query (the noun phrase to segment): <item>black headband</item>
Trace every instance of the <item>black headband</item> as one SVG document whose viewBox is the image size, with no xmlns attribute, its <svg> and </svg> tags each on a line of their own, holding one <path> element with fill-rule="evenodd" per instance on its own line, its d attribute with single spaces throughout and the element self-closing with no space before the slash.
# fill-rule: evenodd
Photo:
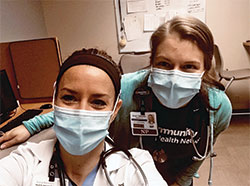
<svg viewBox="0 0 250 186">
<path fill-rule="evenodd" d="M 120 79 L 121 77 L 118 70 L 116 68 L 111 62 L 104 58 L 100 56 L 88 54 L 84 54 L 82 55 L 78 55 L 69 57 L 62 65 L 58 74 L 56 82 L 57 86 L 58 86 L 59 83 L 61 78 L 65 71 L 74 66 L 79 65 L 89 65 L 97 67 L 103 70 L 108 74 L 112 81 L 114 85 L 116 97 L 117 97 L 120 92 Z"/>
</svg>

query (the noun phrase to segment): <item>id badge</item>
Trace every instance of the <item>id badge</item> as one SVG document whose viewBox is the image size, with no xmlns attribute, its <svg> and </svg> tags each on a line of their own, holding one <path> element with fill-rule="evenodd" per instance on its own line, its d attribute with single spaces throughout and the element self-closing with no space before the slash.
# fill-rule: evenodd
<svg viewBox="0 0 250 186">
<path fill-rule="evenodd" d="M 158 128 L 157 124 L 156 113 L 154 112 L 145 112 L 144 116 L 143 114 L 142 116 L 141 112 L 130 112 L 130 122 L 133 136 L 158 136 Z"/>
<path fill-rule="evenodd" d="M 50 179 L 47 177 L 35 176 L 33 179 L 33 181 L 32 186 L 60 186 L 60 182 L 59 178 L 54 178 L 56 179 L 52 182 L 48 181 Z M 69 186 L 69 180 L 65 178 L 65 185 L 68 186 Z"/>
</svg>

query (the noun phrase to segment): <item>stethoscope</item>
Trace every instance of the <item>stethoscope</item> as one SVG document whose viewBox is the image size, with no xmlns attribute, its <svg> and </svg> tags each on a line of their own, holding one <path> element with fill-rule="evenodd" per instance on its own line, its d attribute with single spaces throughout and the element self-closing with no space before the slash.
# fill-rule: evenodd
<svg viewBox="0 0 250 186">
<path fill-rule="evenodd" d="M 120 151 L 124 153 L 127 157 L 130 162 L 135 166 L 135 168 L 139 170 L 140 174 L 141 174 L 145 184 L 145 186 L 149 186 L 147 178 L 144 172 L 141 167 L 133 157 L 131 153 L 126 149 L 122 149 L 122 148 L 116 146 L 113 140 L 108 136 L 105 138 L 105 142 L 106 141 L 113 146 L 113 147 L 106 151 L 103 151 L 100 158 L 99 165 L 103 168 L 105 175 L 106 178 L 110 186 L 114 186 L 114 185 L 109 176 L 107 169 L 106 158 L 112 154 L 117 152 Z M 66 186 L 64 168 L 63 163 L 60 157 L 59 145 L 58 141 L 57 141 L 49 166 L 49 174 L 48 172 L 49 181 L 55 181 L 56 169 L 58 172 L 58 174 L 61 186 Z"/>
<path fill-rule="evenodd" d="M 194 138 L 194 134 L 192 130 L 190 129 L 186 129 L 190 134 L 192 144 L 194 149 L 197 156 L 193 156 L 192 159 L 195 161 L 201 161 L 205 160 L 209 155 L 210 157 L 210 167 L 209 172 L 208 185 L 211 186 L 212 186 L 212 176 L 213 162 L 213 158 L 217 156 L 215 152 L 213 150 L 213 143 L 214 139 L 213 130 L 213 123 L 210 122 L 210 125 L 207 126 L 207 135 L 205 151 L 203 155 L 200 154 L 195 144 Z M 207 151 L 208 153 L 209 139 L 209 135 L 210 137 L 210 152 L 208 155 Z"/>
<path fill-rule="evenodd" d="M 147 178 L 144 172 L 141 167 L 133 157 L 131 153 L 126 149 L 123 149 L 115 145 L 114 141 L 108 136 L 105 139 L 107 142 L 113 146 L 114 147 L 108 150 L 103 152 L 101 155 L 100 163 L 102 167 L 104 170 L 104 172 L 110 186 L 114 186 L 114 185 L 111 180 L 108 174 L 107 167 L 105 159 L 110 155 L 113 153 L 120 151 L 124 153 L 128 158 L 128 159 L 131 163 L 135 165 L 135 166 L 139 171 L 143 178 L 145 185 L 145 186 L 149 186 Z"/>
</svg>

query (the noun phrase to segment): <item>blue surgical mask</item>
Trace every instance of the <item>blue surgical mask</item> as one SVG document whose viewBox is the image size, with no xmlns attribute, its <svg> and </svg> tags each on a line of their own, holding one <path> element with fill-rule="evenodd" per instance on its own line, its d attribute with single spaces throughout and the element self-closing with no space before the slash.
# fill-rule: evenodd
<svg viewBox="0 0 250 186">
<path fill-rule="evenodd" d="M 176 70 L 165 70 L 157 68 L 152 68 L 151 71 L 148 81 L 148 86 L 152 88 L 153 92 L 160 102 L 166 107 L 174 109 L 179 108 L 183 106 L 189 102 L 199 91 L 200 90 L 203 73 L 188 73 Z"/>
<path fill-rule="evenodd" d="M 117 100 L 113 111 L 90 111 L 86 110 L 72 109 L 61 107 L 54 105 L 54 124 L 53 128 L 60 143 L 67 152 L 73 155 L 83 155 L 91 151 L 100 144 L 109 133 L 108 130 L 111 117 L 115 109 L 117 102 Z"/>
</svg>

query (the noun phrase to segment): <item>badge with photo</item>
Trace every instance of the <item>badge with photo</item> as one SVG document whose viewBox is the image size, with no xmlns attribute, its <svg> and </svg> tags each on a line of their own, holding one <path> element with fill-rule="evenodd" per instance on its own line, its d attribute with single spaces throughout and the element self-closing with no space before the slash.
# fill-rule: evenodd
<svg viewBox="0 0 250 186">
<path fill-rule="evenodd" d="M 157 118 L 155 112 L 146 112 L 143 114 L 140 113 L 142 112 L 130 112 L 130 122 L 133 136 L 158 136 Z"/>
</svg>

